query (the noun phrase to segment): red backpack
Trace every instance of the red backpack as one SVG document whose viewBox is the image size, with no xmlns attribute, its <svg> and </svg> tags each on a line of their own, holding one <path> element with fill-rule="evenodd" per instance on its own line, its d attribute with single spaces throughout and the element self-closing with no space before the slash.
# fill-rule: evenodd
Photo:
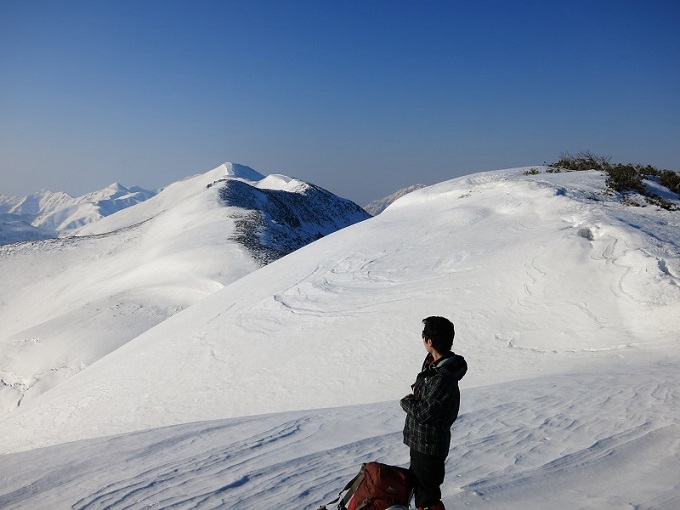
<svg viewBox="0 0 680 510">
<path fill-rule="evenodd" d="M 398 505 L 408 508 L 412 496 L 413 484 L 409 470 L 376 462 L 370 462 L 362 465 L 360 471 L 345 487 L 339 494 L 345 493 L 341 500 L 340 496 L 328 504 L 331 505 L 340 500 L 338 510 L 385 510 L 389 507 Z M 327 510 L 325 505 L 318 510 Z"/>
</svg>

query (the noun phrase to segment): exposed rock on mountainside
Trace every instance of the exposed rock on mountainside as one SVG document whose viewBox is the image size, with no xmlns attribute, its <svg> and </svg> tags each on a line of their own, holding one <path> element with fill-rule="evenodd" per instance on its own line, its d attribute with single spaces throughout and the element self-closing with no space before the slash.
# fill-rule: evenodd
<svg viewBox="0 0 680 510">
<path fill-rule="evenodd" d="M 365 211 L 352 202 L 338 197 L 318 186 L 298 181 L 295 191 L 275 189 L 259 189 L 245 182 L 237 180 L 227 180 L 219 191 L 221 200 L 226 205 L 242 209 L 237 215 L 237 231 L 234 239 L 248 248 L 256 259 L 263 264 L 270 262 L 328 234 L 369 217 Z"/>
</svg>

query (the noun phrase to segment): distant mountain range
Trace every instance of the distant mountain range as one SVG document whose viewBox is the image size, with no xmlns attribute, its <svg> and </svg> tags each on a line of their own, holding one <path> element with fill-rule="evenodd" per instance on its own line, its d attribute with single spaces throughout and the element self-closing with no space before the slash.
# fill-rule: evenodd
<svg viewBox="0 0 680 510">
<path fill-rule="evenodd" d="M 66 234 L 78 228 L 148 199 L 157 193 L 134 186 L 128 188 L 116 182 L 106 188 L 75 198 L 63 192 L 54 192 L 43 190 L 26 197 L 15 197 L 0 195 L 0 245 L 23 241 L 53 238 Z"/>
<path fill-rule="evenodd" d="M 0 245 L 18 242 L 49 239 L 71 235 L 81 235 L 86 232 L 101 231 L 106 228 L 106 222 L 93 230 L 79 229 L 153 197 L 159 192 L 143 189 L 137 186 L 126 187 L 118 183 L 114 183 L 106 188 L 74 198 L 66 193 L 41 190 L 31 195 L 23 197 L 0 195 Z M 362 208 L 372 216 L 378 215 L 400 197 L 427 186 L 423 184 L 415 184 L 399 190 L 389 196 L 372 201 Z M 323 203 L 325 194 L 330 192 L 311 184 L 307 184 L 307 194 L 315 194 Z M 230 189 L 224 192 L 228 199 L 243 200 L 237 197 L 241 192 L 232 189 L 240 185 L 232 183 L 226 185 Z M 272 254 L 266 255 L 264 247 L 259 247 L 265 260 L 272 260 Z M 256 174 L 250 174 L 257 180 L 265 177 L 250 169 Z M 275 194 L 269 193 L 272 203 L 276 202 Z"/>
</svg>

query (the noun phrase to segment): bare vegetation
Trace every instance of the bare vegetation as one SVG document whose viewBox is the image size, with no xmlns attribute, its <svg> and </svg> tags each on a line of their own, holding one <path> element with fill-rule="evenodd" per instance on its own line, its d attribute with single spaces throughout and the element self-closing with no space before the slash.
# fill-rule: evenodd
<svg viewBox="0 0 680 510">
<path fill-rule="evenodd" d="M 654 179 L 675 194 L 680 196 L 680 176 L 677 172 L 670 170 L 660 170 L 650 165 L 611 163 L 611 157 L 597 155 L 587 149 L 574 155 L 564 152 L 557 162 L 548 164 L 548 172 L 597 170 L 607 173 L 606 186 L 613 191 L 623 194 L 625 203 L 632 203 L 626 195 L 632 193 L 638 193 L 643 196 L 648 203 L 670 210 L 678 210 L 677 206 L 671 202 L 650 191 L 644 183 L 644 179 Z"/>
</svg>

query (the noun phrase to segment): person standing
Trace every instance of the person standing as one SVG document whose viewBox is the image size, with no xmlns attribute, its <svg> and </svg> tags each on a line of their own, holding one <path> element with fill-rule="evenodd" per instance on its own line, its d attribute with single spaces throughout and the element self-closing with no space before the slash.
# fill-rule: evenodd
<svg viewBox="0 0 680 510">
<path fill-rule="evenodd" d="M 402 408 L 407 413 L 403 434 L 405 443 L 410 449 L 410 471 L 414 480 L 415 502 L 419 510 L 445 510 L 441 499 L 441 488 L 445 475 L 445 460 L 449 452 L 451 437 L 450 430 L 458 415 L 460 404 L 460 393 L 458 383 L 467 372 L 467 364 L 464 358 L 451 351 L 455 330 L 453 323 L 444 317 L 431 316 L 423 320 L 424 328 L 422 334 L 424 346 L 428 353 L 412 387 L 412 393 L 404 397 L 400 402 Z"/>
</svg>

